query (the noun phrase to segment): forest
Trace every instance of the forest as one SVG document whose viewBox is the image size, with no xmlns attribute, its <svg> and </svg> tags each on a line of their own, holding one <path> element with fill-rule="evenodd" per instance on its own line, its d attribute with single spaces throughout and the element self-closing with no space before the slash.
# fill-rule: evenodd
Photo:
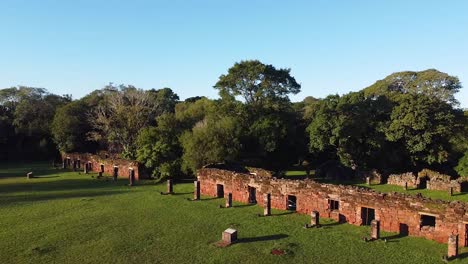
<svg viewBox="0 0 468 264">
<path fill-rule="evenodd" d="M 429 168 L 455 176 L 468 176 L 468 111 L 461 108 L 454 95 L 463 87 L 458 78 L 434 69 L 416 72 L 412 71 L 396 72 L 359 91 L 319 98 L 308 96 L 301 102 L 291 102 L 288 96 L 301 92 L 301 84 L 291 74 L 290 68 L 279 68 L 252 59 L 236 63 L 212 85 L 219 93 L 219 99 L 210 99 L 201 95 L 183 100 L 169 88 L 155 89 L 143 89 L 128 85 L 116 85 L 112 83 L 79 99 L 72 99 L 71 95 L 55 95 L 42 88 L 18 86 L 0 90 L 0 161 L 58 160 L 60 152 L 85 152 L 94 153 L 105 151 L 141 162 L 156 179 L 193 176 L 196 170 L 209 163 L 232 163 L 265 168 L 279 173 L 293 166 L 301 166 L 309 170 L 327 166 L 336 166 L 348 171 L 376 170 L 388 173 L 411 171 Z"/>
</svg>

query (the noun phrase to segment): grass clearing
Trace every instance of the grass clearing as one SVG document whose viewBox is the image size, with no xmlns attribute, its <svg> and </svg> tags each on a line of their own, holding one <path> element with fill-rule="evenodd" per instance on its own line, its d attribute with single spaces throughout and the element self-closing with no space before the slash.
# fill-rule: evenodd
<svg viewBox="0 0 468 264">
<path fill-rule="evenodd" d="M 96 179 L 81 173 L 51 169 L 43 164 L 2 165 L 0 168 L 0 258 L 3 263 L 224 263 L 438 263 L 447 250 L 446 245 L 420 238 L 400 237 L 393 233 L 383 233 L 389 242 L 380 241 L 365 243 L 361 238 L 369 235 L 369 227 L 358 227 L 346 224 L 338 224 L 330 220 L 322 219 L 323 227 L 318 229 L 302 229 L 303 224 L 311 221 L 309 216 L 274 210 L 272 217 L 257 217 L 263 211 L 259 206 L 234 203 L 234 208 L 219 208 L 225 200 L 202 196 L 202 201 L 192 202 L 187 199 L 192 197 L 193 184 L 174 184 L 175 195 L 160 195 L 166 188 L 165 184 L 155 184 L 151 181 L 138 182 L 138 186 L 128 188 L 126 179 L 115 182 Z M 220 240 L 222 231 L 229 227 L 237 228 L 240 242 L 226 248 L 217 248 L 213 244 Z M 38 178 L 27 180 L 25 175 L 32 168 Z M 272 249 L 279 249 L 287 253 L 279 256 L 271 254 Z M 468 258 L 463 258 L 452 263 L 468 263 Z"/>
</svg>

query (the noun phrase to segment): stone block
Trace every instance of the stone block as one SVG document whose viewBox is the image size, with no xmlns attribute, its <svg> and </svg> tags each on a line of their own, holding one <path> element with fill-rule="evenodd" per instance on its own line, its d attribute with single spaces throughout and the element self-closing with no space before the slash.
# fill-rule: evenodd
<svg viewBox="0 0 468 264">
<path fill-rule="evenodd" d="M 236 230 L 232 228 L 227 228 L 222 234 L 222 241 L 227 245 L 229 245 L 233 243 L 237 240 L 238 233 L 237 230 Z"/>
<path fill-rule="evenodd" d="M 458 257 L 458 235 L 450 235 L 448 239 L 448 254 L 447 256 L 452 259 Z"/>
<path fill-rule="evenodd" d="M 380 239 L 380 221 L 376 220 L 372 220 L 371 223 L 371 238 L 372 240 L 376 240 Z"/>
<path fill-rule="evenodd" d="M 265 194 L 264 195 L 264 216 L 270 216 L 271 214 L 271 194 L 269 193 Z"/>
<path fill-rule="evenodd" d="M 226 198 L 226 208 L 228 208 L 232 207 L 232 193 L 228 193 L 227 197 Z"/>
</svg>

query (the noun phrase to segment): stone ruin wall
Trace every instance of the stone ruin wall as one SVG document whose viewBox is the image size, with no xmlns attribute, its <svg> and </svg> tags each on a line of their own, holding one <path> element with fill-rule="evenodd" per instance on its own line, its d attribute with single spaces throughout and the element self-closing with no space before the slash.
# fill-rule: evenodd
<svg viewBox="0 0 468 264">
<path fill-rule="evenodd" d="M 460 181 L 455 180 L 451 180 L 451 176 L 442 174 L 438 172 L 427 169 L 424 169 L 418 173 L 418 181 L 419 181 L 424 178 L 430 179 L 427 182 L 427 189 L 432 190 L 448 190 L 452 187 L 454 191 L 459 192 L 461 192 L 461 178 Z"/>
<path fill-rule="evenodd" d="M 452 180 L 451 176 L 427 169 L 423 169 L 423 170 L 419 172 L 417 176 L 414 173 L 410 172 L 399 174 L 391 174 L 388 178 L 387 183 L 392 185 L 405 186 L 405 183 L 407 183 L 409 188 L 420 188 L 421 184 L 421 181 L 426 180 L 426 189 L 430 190 L 434 190 L 447 191 L 452 187 L 454 192 L 460 192 L 465 191 L 465 188 L 468 183 L 464 178 L 460 178 L 456 180 Z"/>
<path fill-rule="evenodd" d="M 395 185 L 404 187 L 406 182 L 408 187 L 409 188 L 416 188 L 418 187 L 417 180 L 417 176 L 413 174 L 415 173 L 409 172 L 405 173 L 399 174 L 393 174 L 389 175 L 387 180 L 387 184 Z"/>
<path fill-rule="evenodd" d="M 450 234 L 459 234 L 461 241 L 465 241 L 465 233 L 468 226 L 468 204 L 461 202 L 450 202 L 407 195 L 399 193 L 381 193 L 360 187 L 316 183 L 311 180 L 294 180 L 259 177 L 249 174 L 210 168 L 205 168 L 198 171 L 197 177 L 200 182 L 202 195 L 217 196 L 217 184 L 223 185 L 225 197 L 231 192 L 233 200 L 245 203 L 249 201 L 248 186 L 256 188 L 256 199 L 258 204 L 263 206 L 263 194 L 271 193 L 271 206 L 276 209 L 287 210 L 287 195 L 296 195 L 296 211 L 305 214 L 309 214 L 314 210 L 318 211 L 322 217 L 329 218 L 342 222 L 346 222 L 355 225 L 362 225 L 361 208 L 365 207 L 375 209 L 375 219 L 380 221 L 382 231 L 405 233 L 411 236 L 422 237 L 446 244 Z M 435 227 L 425 226 L 421 228 L 421 215 L 435 216 L 436 222 Z M 339 201 L 339 210 L 331 210 L 329 200 Z"/>
<path fill-rule="evenodd" d="M 81 162 L 80 170 L 84 170 L 84 163 L 91 163 L 90 172 L 101 172 L 101 164 L 104 165 L 104 175 L 113 175 L 114 171 L 114 167 L 118 167 L 118 178 L 128 178 L 130 169 L 134 169 L 135 181 L 143 178 L 147 178 L 145 174 L 143 173 L 140 165 L 138 162 L 129 160 L 121 159 L 117 157 L 104 154 L 95 155 L 87 153 L 62 153 L 62 160 L 70 159 L 71 163 L 68 167 L 72 168 L 74 160 Z"/>
</svg>

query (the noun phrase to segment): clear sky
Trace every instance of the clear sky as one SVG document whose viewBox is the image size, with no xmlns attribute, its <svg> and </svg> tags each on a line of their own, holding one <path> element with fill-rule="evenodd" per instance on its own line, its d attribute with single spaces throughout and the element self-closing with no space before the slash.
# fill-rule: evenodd
<svg viewBox="0 0 468 264">
<path fill-rule="evenodd" d="M 435 1 L 395 1 L 356 1 L 212 0 L 123 1 L 85 0 L 0 0 L 0 87 L 4 88 L 19 85 L 43 87 L 56 94 L 72 94 L 74 98 L 78 98 L 111 82 L 118 84 L 132 84 L 141 88 L 154 88 L 171 87 L 182 99 L 202 94 L 212 98 L 218 97 L 213 87 L 219 76 L 237 61 L 248 59 L 258 59 L 265 63 L 291 68 L 291 73 L 302 86 L 302 93 L 291 97 L 293 101 L 302 100 L 305 96 L 324 97 L 329 94 L 357 91 L 396 71 L 434 68 L 458 77 L 466 87 L 457 95 L 462 107 L 468 107 L 468 0 Z"/>
</svg>

